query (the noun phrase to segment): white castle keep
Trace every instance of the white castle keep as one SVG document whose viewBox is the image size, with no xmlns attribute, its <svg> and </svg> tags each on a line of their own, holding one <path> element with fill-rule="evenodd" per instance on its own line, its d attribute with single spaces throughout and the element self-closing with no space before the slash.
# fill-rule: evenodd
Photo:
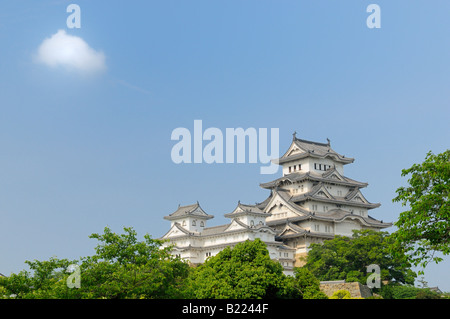
<svg viewBox="0 0 450 319">
<path fill-rule="evenodd" d="M 354 159 L 343 156 L 333 150 L 330 143 L 319 143 L 298 139 L 294 133 L 291 145 L 282 157 L 273 161 L 282 166 L 282 177 L 259 185 L 263 188 L 270 190 L 270 195 L 262 202 L 251 206 L 239 202 L 233 212 L 223 215 L 231 220 L 229 224 L 207 227 L 207 221 L 214 217 L 204 211 L 198 203 L 185 206 L 179 206 L 177 210 L 164 218 L 172 222 L 170 229 L 161 239 L 170 239 L 164 245 L 174 244 L 173 253 L 193 264 L 203 263 L 208 257 L 215 255 L 227 246 L 233 246 L 246 240 L 261 239 L 267 246 L 271 259 L 279 261 L 283 266 L 285 274 L 293 275 L 293 268 L 303 264 L 301 257 L 306 256 L 310 243 L 320 243 L 337 235 L 352 236 L 352 230 L 364 229 L 379 230 L 393 225 L 370 217 L 369 210 L 379 207 L 379 203 L 370 203 L 360 191 L 369 184 L 351 179 L 344 175 L 344 165 L 353 163 Z"/>
</svg>

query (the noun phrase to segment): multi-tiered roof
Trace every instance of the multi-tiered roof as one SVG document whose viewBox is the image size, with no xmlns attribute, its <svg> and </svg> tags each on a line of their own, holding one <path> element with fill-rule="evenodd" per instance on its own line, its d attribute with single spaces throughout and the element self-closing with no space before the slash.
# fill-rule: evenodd
<svg viewBox="0 0 450 319">
<path fill-rule="evenodd" d="M 360 191 L 369 184 L 344 176 L 344 165 L 353 163 L 354 159 L 340 154 L 332 149 L 330 143 L 318 143 L 297 138 L 294 132 L 292 143 L 284 155 L 274 161 L 282 166 L 283 176 L 259 185 L 263 188 L 270 190 L 270 195 L 262 202 L 251 206 L 239 202 L 233 211 L 224 215 L 232 221 L 224 225 L 206 227 L 206 221 L 214 217 L 205 212 L 198 203 L 185 206 L 179 206 L 177 210 L 164 218 L 171 221 L 171 228 L 162 238 L 170 240 L 175 246 L 175 253 L 194 263 L 199 263 L 226 247 L 247 239 L 261 238 L 268 246 L 271 258 L 279 260 L 286 271 L 291 271 L 294 265 L 298 266 L 302 255 L 307 252 L 310 244 L 332 238 L 336 235 L 351 236 L 354 229 L 369 229 L 378 230 L 391 226 L 391 223 L 385 223 L 368 215 L 368 211 L 380 206 L 380 204 L 369 202 Z"/>
<path fill-rule="evenodd" d="M 266 212 L 271 212 L 275 198 L 284 205 L 289 213 L 281 216 L 287 218 L 267 218 L 268 225 L 290 225 L 293 231 L 297 233 L 311 232 L 299 227 L 299 222 L 306 220 L 328 221 L 334 223 L 339 223 L 348 219 L 357 220 L 365 227 L 375 229 L 381 229 L 392 225 L 373 218 L 366 213 L 369 210 L 379 207 L 380 203 L 371 203 L 363 196 L 361 189 L 367 187 L 367 183 L 354 180 L 343 175 L 343 166 L 354 162 L 353 158 L 345 157 L 332 149 L 330 143 L 321 143 L 298 139 L 295 134 L 288 151 L 280 158 L 273 161 L 283 166 L 283 176 L 274 180 L 259 185 L 263 188 L 271 190 L 270 197 L 255 206 Z M 316 209 L 311 209 L 311 201 L 327 207 L 327 211 Z M 303 191 L 295 193 L 297 185 L 302 185 L 308 183 L 309 187 Z M 342 190 L 337 194 L 330 191 L 333 186 L 337 187 Z M 292 222 L 296 222 L 297 226 L 292 226 Z M 290 169 L 295 167 L 295 170 Z"/>
<path fill-rule="evenodd" d="M 336 152 L 331 148 L 331 144 L 328 138 L 326 143 L 313 142 L 297 138 L 295 131 L 293 135 L 293 140 L 287 152 L 280 158 L 276 161 L 280 164 L 282 164 L 300 159 L 309 157 L 316 158 L 330 158 L 339 163 L 346 164 L 353 163 L 355 159 L 346 157 Z M 303 150 L 303 152 L 295 152 L 296 149 Z"/>
</svg>

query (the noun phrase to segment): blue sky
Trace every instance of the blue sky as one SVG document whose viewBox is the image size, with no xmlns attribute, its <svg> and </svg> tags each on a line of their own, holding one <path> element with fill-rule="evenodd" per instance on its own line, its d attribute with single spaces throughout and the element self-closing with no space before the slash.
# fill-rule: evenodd
<svg viewBox="0 0 450 319">
<path fill-rule="evenodd" d="M 92 254 L 96 242 L 88 237 L 108 226 L 118 233 L 125 226 L 133 226 L 141 237 L 147 232 L 157 239 L 168 230 L 169 223 L 162 218 L 181 206 L 199 201 L 204 210 L 216 217 L 208 223 L 216 226 L 228 221 L 222 215 L 233 210 L 238 200 L 250 204 L 264 200 L 269 193 L 258 184 L 279 177 L 259 174 L 260 164 L 173 164 L 170 155 L 174 142 L 169 138 L 176 127 L 192 129 L 195 118 L 202 120 L 204 128 L 279 128 L 281 154 L 289 147 L 294 130 L 300 138 L 322 142 L 328 138 L 337 152 L 356 159 L 344 169 L 347 177 L 370 183 L 363 193 L 369 201 L 383 204 L 370 215 L 394 223 L 403 208 L 391 202 L 397 188 L 407 183 L 400 175 L 402 169 L 423 161 L 428 150 L 438 153 L 448 149 L 450 112 L 450 41 L 449 1 L 255 1 L 58 1 L 4 0 L 0 4 L 0 272 L 7 275 L 25 268 L 24 260 L 45 260 L 52 256 L 74 259 Z M 101 71 L 86 73 L 62 66 L 52 67 L 39 61 L 39 50 L 45 39 L 50 39 L 60 29 L 67 36 L 80 37 L 90 49 L 102 55 Z M 442 264 L 429 266 L 424 272 L 429 284 L 450 292 L 449 257 Z M 368 29 L 366 6 L 375 2 L 381 7 L 381 29 Z M 66 8 L 72 2 L 81 7 L 81 28 L 68 29 Z"/>
</svg>

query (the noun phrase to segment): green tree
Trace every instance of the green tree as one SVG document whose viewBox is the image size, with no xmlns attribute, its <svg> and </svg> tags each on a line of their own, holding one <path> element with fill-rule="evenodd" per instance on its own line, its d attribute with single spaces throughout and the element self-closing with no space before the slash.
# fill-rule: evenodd
<svg viewBox="0 0 450 319">
<path fill-rule="evenodd" d="M 101 243 L 96 247 L 96 254 L 82 259 L 80 267 L 82 274 L 82 287 L 79 292 L 93 298 L 181 298 L 180 289 L 182 282 L 188 275 L 188 264 L 170 254 L 170 248 L 161 248 L 162 241 L 153 239 L 147 233 L 144 237 L 144 241 L 138 241 L 136 232 L 131 228 L 124 228 L 125 234 L 115 234 L 109 228 L 105 228 L 104 234 L 93 234 L 89 237 L 96 239 Z"/>
<path fill-rule="evenodd" d="M 417 295 L 420 290 L 420 288 L 415 287 L 411 285 L 397 285 L 399 286 L 394 286 L 392 290 L 392 299 L 415 299 Z"/>
<path fill-rule="evenodd" d="M 434 291 L 429 288 L 423 288 L 415 287 L 411 285 L 394 285 L 390 286 L 382 287 L 386 289 L 383 293 L 383 296 L 387 299 L 445 299 L 445 294 L 440 294 Z"/>
<path fill-rule="evenodd" d="M 215 256 L 209 258 L 201 265 L 192 270 L 187 283 L 187 296 L 191 298 L 206 299 L 242 299 L 273 298 L 282 297 L 293 293 L 292 285 L 289 288 L 289 282 L 283 272 L 282 266 L 277 262 L 270 259 L 268 251 L 265 244 L 261 240 L 257 239 L 253 241 L 248 240 L 238 244 L 233 248 L 227 247 L 220 252 Z"/>
<path fill-rule="evenodd" d="M 307 261 L 304 267 L 308 269 L 320 280 L 338 280 L 357 281 L 365 285 L 368 277 L 372 274 L 367 272 L 367 266 L 374 264 L 380 266 L 380 279 L 392 282 L 405 283 L 413 283 L 416 275 L 405 260 L 405 255 L 398 251 L 394 256 L 388 248 L 392 240 L 388 233 L 369 230 L 354 230 L 353 237 L 337 236 L 333 240 L 328 240 L 321 244 L 312 244 L 307 257 Z"/>
<path fill-rule="evenodd" d="M 60 299 L 67 298 L 181 298 L 183 280 L 187 277 L 189 265 L 178 258 L 174 257 L 170 254 L 170 248 L 161 248 L 162 242 L 145 235 L 143 241 L 138 241 L 136 232 L 131 228 L 124 228 L 125 234 L 114 234 L 109 228 L 104 228 L 104 234 L 93 234 L 89 237 L 100 241 L 95 250 L 95 255 L 82 258 L 78 261 L 70 261 L 63 259 L 52 258 L 48 261 L 25 262 L 30 266 L 31 271 L 23 271 L 0 280 L 0 286 L 4 288 L 3 296 L 12 296 L 16 298 L 56 298 Z M 80 268 L 81 288 L 70 288 L 67 284 L 67 280 L 71 274 L 66 271 L 70 264 L 78 264 Z"/>
<path fill-rule="evenodd" d="M 419 291 L 416 295 L 415 299 L 441 299 L 441 298 L 440 294 L 428 288 L 423 288 L 419 290 Z"/>
<path fill-rule="evenodd" d="M 438 155 L 428 152 L 424 162 L 420 164 L 414 164 L 411 168 L 402 170 L 402 176 L 412 175 L 408 181 L 409 187 L 401 187 L 396 190 L 397 195 L 392 201 L 401 202 L 403 207 L 408 205 L 410 209 L 401 213 L 399 218 L 395 225 L 399 228 L 394 234 L 396 240 L 391 248 L 394 252 L 400 247 L 407 249 L 410 262 L 417 266 L 425 267 L 430 261 L 438 262 L 443 259 L 435 255 L 436 251 L 448 256 L 450 252 L 450 205 L 449 201 L 450 185 L 450 149 Z"/>
<path fill-rule="evenodd" d="M 294 276 L 293 280 L 294 286 L 299 295 L 298 297 L 304 299 L 328 299 L 327 295 L 320 290 L 320 281 L 314 276 L 312 272 L 305 267 L 295 268 L 294 272 Z"/>
<path fill-rule="evenodd" d="M 66 259 L 57 259 L 56 257 L 52 257 L 47 261 L 24 261 L 29 267 L 31 271 L 23 270 L 16 274 L 11 274 L 10 276 L 0 278 L 0 285 L 3 289 L 2 298 L 12 297 L 20 299 L 49 298 L 53 297 L 58 298 L 57 294 L 54 294 L 53 290 L 56 284 L 67 276 L 64 273 L 65 269 L 74 262 Z"/>
</svg>

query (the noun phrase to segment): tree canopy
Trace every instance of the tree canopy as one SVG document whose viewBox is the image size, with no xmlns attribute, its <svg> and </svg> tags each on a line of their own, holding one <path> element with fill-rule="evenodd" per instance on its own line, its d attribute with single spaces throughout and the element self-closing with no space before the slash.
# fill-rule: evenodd
<svg viewBox="0 0 450 319">
<path fill-rule="evenodd" d="M 319 289 L 319 282 L 311 272 L 305 268 L 295 269 L 295 276 L 286 276 L 280 263 L 271 259 L 265 243 L 258 239 L 239 243 L 233 248 L 227 247 L 201 265 L 194 267 L 170 254 L 171 247 L 162 248 L 162 241 L 153 239 L 146 234 L 143 241 L 138 241 L 136 232 L 131 228 L 124 228 L 124 234 L 116 234 L 106 227 L 103 234 L 93 234 L 89 237 L 98 240 L 94 255 L 74 260 L 51 258 L 47 261 L 26 261 L 31 270 L 0 278 L 0 298 L 33 299 L 90 299 L 105 298 L 109 299 L 140 298 L 206 298 L 210 299 L 221 298 L 246 299 L 265 298 L 302 298 L 306 299 L 327 298 Z M 79 268 L 78 286 L 74 285 L 73 276 L 70 269 L 74 264 Z"/>
<path fill-rule="evenodd" d="M 205 298 L 219 299 L 228 298 L 236 299 L 257 298 L 266 298 L 275 297 L 279 291 L 282 284 L 283 274 L 282 266 L 278 263 L 270 259 L 269 255 L 264 243 L 258 239 L 254 241 L 248 241 L 238 244 L 233 248 L 227 247 L 220 252 L 215 256 L 208 258 L 205 263 L 197 267 L 189 278 L 188 288 L 190 297 L 202 299 Z"/>
<path fill-rule="evenodd" d="M 138 241 L 136 232 L 131 228 L 124 228 L 125 234 L 116 234 L 106 227 L 103 234 L 92 234 L 90 238 L 98 239 L 99 243 L 95 250 L 95 255 L 82 258 L 78 261 L 71 261 L 52 257 L 49 261 L 26 261 L 32 271 L 25 271 L 0 279 L 0 286 L 4 287 L 3 295 L 29 299 L 36 298 L 42 299 L 47 298 L 70 299 L 77 298 L 179 298 L 183 279 L 187 278 L 189 265 L 178 258 L 171 255 L 168 248 L 161 248 L 161 241 L 153 239 L 146 234 L 143 241 Z M 67 285 L 67 281 L 71 274 L 67 272 L 67 268 L 73 264 L 78 265 L 80 269 L 80 288 L 71 288 Z"/>
<path fill-rule="evenodd" d="M 397 195 L 392 201 L 401 202 L 403 206 L 409 206 L 409 210 L 403 211 L 395 225 L 399 229 L 394 233 L 395 239 L 393 247 L 394 252 L 400 247 L 407 248 L 409 259 L 415 266 L 425 267 L 430 261 L 438 262 L 443 259 L 435 255 L 436 251 L 448 256 L 450 252 L 450 205 L 449 201 L 450 187 L 450 149 L 440 154 L 436 155 L 430 152 L 426 156 L 425 161 L 420 164 L 415 164 L 408 169 L 402 170 L 402 176 L 412 175 L 408 180 L 409 186 L 405 187 L 399 187 L 396 191 Z"/>
<path fill-rule="evenodd" d="M 355 231 L 352 238 L 343 236 L 337 236 L 333 239 L 325 241 L 323 244 L 311 244 L 305 267 L 311 271 L 318 279 L 323 281 L 334 280 L 358 281 L 363 284 L 367 284 L 367 278 L 372 274 L 367 271 L 367 266 L 374 264 L 380 266 L 380 279 L 392 282 L 413 284 L 416 275 L 412 270 L 405 259 L 405 255 L 399 250 L 394 256 L 389 248 L 392 239 L 387 232 L 378 232 L 370 230 Z"/>
<path fill-rule="evenodd" d="M 265 243 L 258 239 L 247 241 L 237 244 L 234 248 L 227 247 L 216 255 L 207 259 L 205 263 L 193 269 L 187 283 L 187 297 L 201 299 L 228 299 L 289 298 L 322 299 L 327 297 L 319 290 L 319 281 L 306 269 L 295 269 L 295 276 L 286 276 L 280 263 L 271 259 Z"/>
</svg>

